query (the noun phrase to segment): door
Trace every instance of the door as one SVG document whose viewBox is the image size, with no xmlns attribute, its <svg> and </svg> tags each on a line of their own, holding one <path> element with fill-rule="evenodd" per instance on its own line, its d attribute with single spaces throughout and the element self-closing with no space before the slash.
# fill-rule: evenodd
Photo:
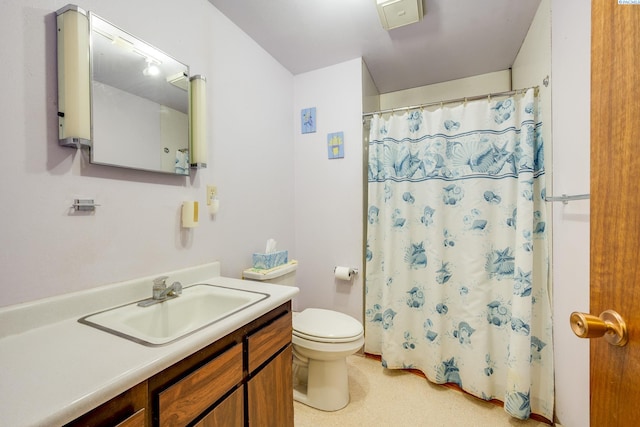
<svg viewBox="0 0 640 427">
<path fill-rule="evenodd" d="M 597 315 L 608 309 L 616 310 L 628 324 L 629 342 L 621 347 L 608 344 L 604 339 L 592 339 L 590 344 L 591 388 L 591 427 L 622 427 L 638 425 L 640 418 L 640 5 L 628 4 L 620 5 L 618 0 L 592 0 L 591 81 L 591 167 L 590 260 L 591 314 Z"/>
</svg>

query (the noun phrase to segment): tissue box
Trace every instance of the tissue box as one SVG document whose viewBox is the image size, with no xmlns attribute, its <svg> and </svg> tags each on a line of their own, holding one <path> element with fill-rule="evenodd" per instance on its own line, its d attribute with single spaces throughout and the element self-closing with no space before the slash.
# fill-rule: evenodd
<svg viewBox="0 0 640 427">
<path fill-rule="evenodd" d="M 253 253 L 253 268 L 264 269 L 268 269 L 276 267 L 280 265 L 286 264 L 288 261 L 288 251 L 284 250 L 285 251 L 279 251 L 267 254 Z"/>
</svg>

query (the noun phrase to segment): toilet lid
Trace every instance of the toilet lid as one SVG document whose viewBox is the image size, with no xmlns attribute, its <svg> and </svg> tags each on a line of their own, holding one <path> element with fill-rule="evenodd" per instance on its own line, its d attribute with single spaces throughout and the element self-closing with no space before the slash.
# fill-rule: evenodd
<svg viewBox="0 0 640 427">
<path fill-rule="evenodd" d="M 352 341 L 362 336 L 363 328 L 360 322 L 350 316 L 342 313 L 329 310 L 314 308 L 308 308 L 296 314 L 293 319 L 293 334 L 297 336 L 315 341 L 328 342 L 345 342 Z"/>
</svg>

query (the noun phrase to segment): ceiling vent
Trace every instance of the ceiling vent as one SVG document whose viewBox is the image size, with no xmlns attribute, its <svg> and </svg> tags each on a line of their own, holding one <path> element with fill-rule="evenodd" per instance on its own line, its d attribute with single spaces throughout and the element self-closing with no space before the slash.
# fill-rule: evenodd
<svg viewBox="0 0 640 427">
<path fill-rule="evenodd" d="M 382 25 L 384 29 L 389 30 L 414 23 L 419 22 L 423 16 L 423 9 L 422 0 L 376 0 L 379 17 Z"/>
</svg>

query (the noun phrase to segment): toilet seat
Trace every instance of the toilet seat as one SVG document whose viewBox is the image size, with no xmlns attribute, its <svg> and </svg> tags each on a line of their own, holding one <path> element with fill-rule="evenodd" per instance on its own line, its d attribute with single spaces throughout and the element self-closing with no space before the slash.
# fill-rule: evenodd
<svg viewBox="0 0 640 427">
<path fill-rule="evenodd" d="M 331 344 L 332 343 L 347 343 L 355 341 L 364 335 L 360 334 L 356 336 L 347 338 L 331 338 L 312 336 L 301 333 L 294 330 L 293 333 L 294 336 L 305 340 L 314 342 Z"/>
<path fill-rule="evenodd" d="M 360 322 L 345 314 L 336 311 L 314 308 L 308 308 L 299 313 L 294 313 L 293 322 L 293 335 L 306 340 L 324 343 L 345 343 L 359 340 L 363 335 L 363 328 Z"/>
</svg>

